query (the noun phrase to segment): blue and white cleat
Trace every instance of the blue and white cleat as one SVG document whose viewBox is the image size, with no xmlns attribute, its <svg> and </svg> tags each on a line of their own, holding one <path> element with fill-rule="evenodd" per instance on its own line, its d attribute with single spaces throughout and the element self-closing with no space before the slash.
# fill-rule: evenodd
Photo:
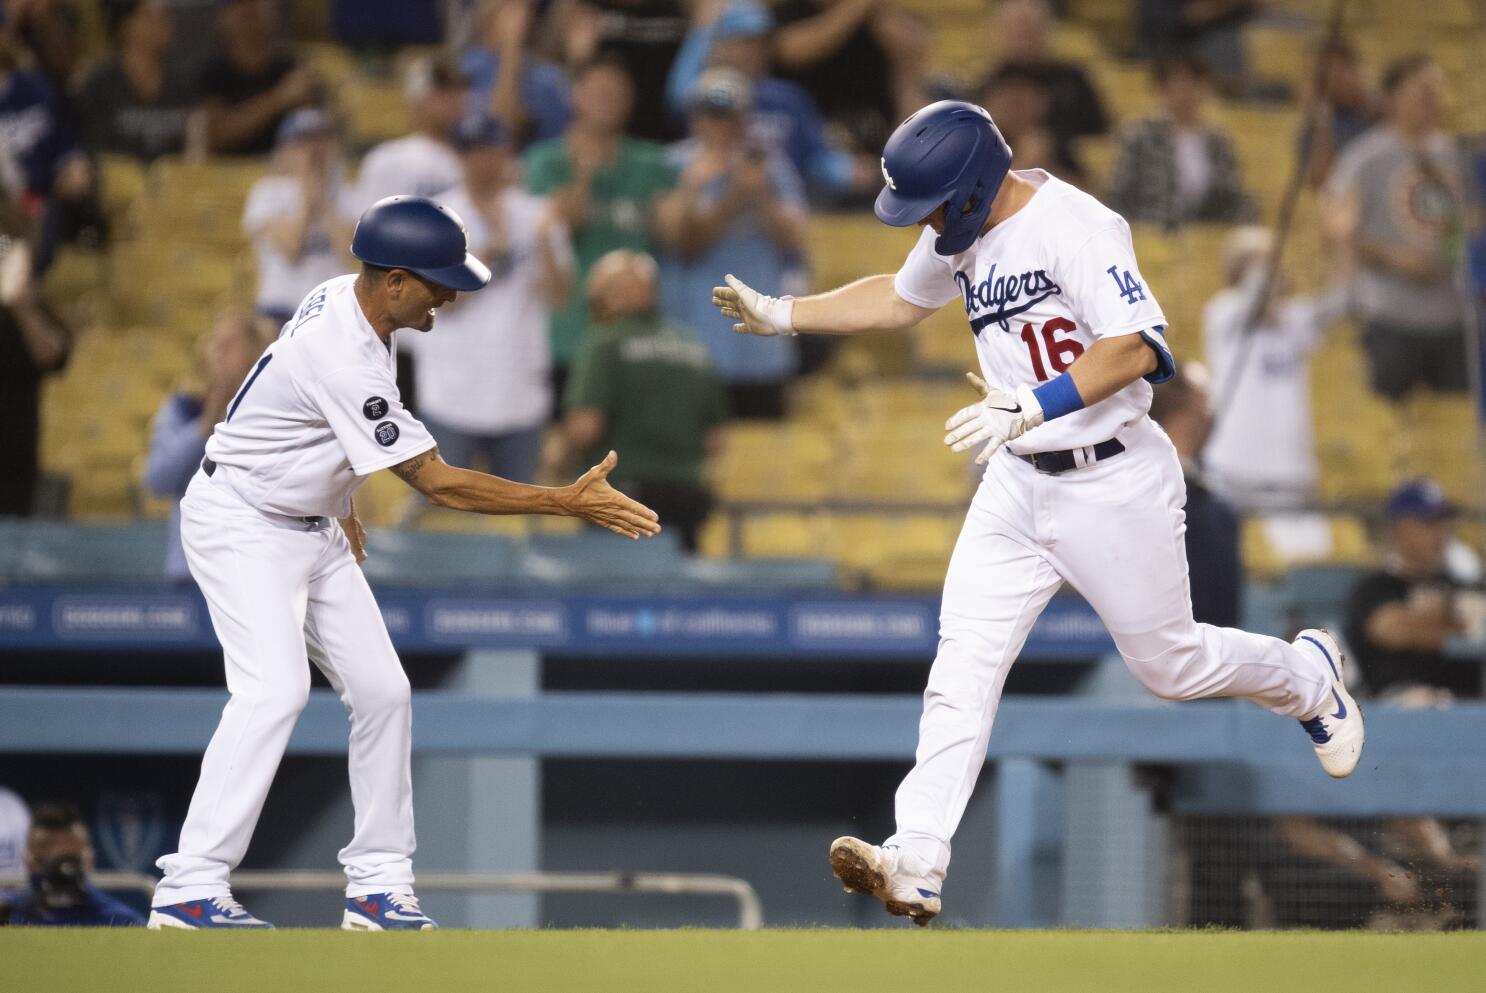
<svg viewBox="0 0 1486 993">
<path fill-rule="evenodd" d="M 1316 716 L 1299 721 L 1313 741 L 1315 752 L 1324 770 L 1333 778 L 1344 778 L 1352 772 L 1360 760 L 1364 742 L 1364 720 L 1362 712 L 1344 685 L 1345 659 L 1335 639 L 1323 629 L 1305 629 L 1293 641 L 1296 648 L 1319 655 L 1327 664 L 1331 677 L 1332 700 Z"/>
<path fill-rule="evenodd" d="M 251 915 L 232 896 L 222 896 L 151 908 L 146 928 L 157 930 L 168 928 L 183 929 L 273 929 L 272 925 Z"/>
<path fill-rule="evenodd" d="M 438 928 L 436 923 L 420 910 L 417 897 L 411 894 L 389 893 L 379 893 L 346 899 L 342 929 L 358 931 L 403 930 L 430 930 Z"/>
<path fill-rule="evenodd" d="M 830 860 L 834 875 L 841 880 L 846 891 L 869 894 L 881 900 L 890 914 L 910 917 L 916 925 L 925 926 L 942 910 L 937 884 L 912 864 L 917 860 L 896 845 L 877 846 L 850 836 L 836 839 L 830 847 Z"/>
</svg>

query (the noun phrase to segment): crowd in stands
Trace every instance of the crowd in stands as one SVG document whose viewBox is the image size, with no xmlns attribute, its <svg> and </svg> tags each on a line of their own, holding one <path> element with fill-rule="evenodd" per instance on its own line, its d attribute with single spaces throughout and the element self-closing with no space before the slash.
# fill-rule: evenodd
<svg viewBox="0 0 1486 993">
<path fill-rule="evenodd" d="M 804 293 L 811 284 L 811 213 L 862 208 L 880 188 L 879 149 L 896 123 L 931 99 L 958 96 L 987 106 L 1014 149 L 1017 168 L 1043 168 L 1101 196 L 1133 224 L 1173 233 L 1194 225 L 1227 225 L 1222 286 L 1202 307 L 1203 365 L 1184 361 L 1151 410 L 1178 448 L 1187 482 L 1186 534 L 1197 620 L 1232 626 L 1242 616 L 1242 516 L 1314 506 L 1321 476 L 1311 390 L 1313 357 L 1348 315 L 1357 323 L 1373 392 L 1400 407 L 1414 393 L 1468 390 L 1466 251 L 1486 282 L 1486 239 L 1467 245 L 1469 164 L 1443 126 L 1444 77 L 1427 55 L 1372 66 L 1342 38 L 1325 41 L 1319 73 L 1293 96 L 1307 112 L 1292 140 L 1334 264 L 1323 287 L 1300 292 L 1290 265 L 1272 265 L 1277 240 L 1214 102 L 1272 97 L 1245 59 L 1241 29 L 1264 12 L 1260 0 L 1136 1 L 1137 36 L 1153 82 L 1149 115 L 1118 119 L 1085 66 L 1055 54 L 1050 0 L 998 0 L 964 26 L 993 58 L 973 80 L 948 80 L 930 62 L 930 26 L 890 0 L 466 0 L 442 5 L 353 0 L 333 4 L 332 23 L 347 42 L 387 46 L 414 39 L 438 50 L 407 61 L 402 90 L 411 131 L 368 149 L 353 147 L 324 74 L 294 43 L 277 0 L 220 0 L 211 43 L 180 37 L 181 6 L 165 0 L 101 0 L 107 51 L 85 59 L 75 0 L 11 2 L 0 35 L 0 391 L 10 423 L 0 446 L 0 516 L 28 514 L 37 484 L 41 382 L 66 364 L 78 335 L 37 289 L 60 244 L 104 245 L 109 233 L 97 205 L 101 158 L 229 157 L 267 165 L 243 203 L 239 224 L 257 265 L 253 313 L 225 312 L 202 334 L 199 386 L 161 399 L 142 480 L 152 494 L 179 496 L 249 366 L 314 285 L 354 267 L 346 251 L 357 216 L 394 193 L 438 197 L 466 221 L 471 251 L 491 266 L 492 284 L 439 311 L 435 333 L 398 335 L 401 395 L 435 435 L 445 459 L 525 482 L 559 475 L 619 449 L 615 484 L 655 509 L 689 550 L 715 502 L 710 470 L 731 419 L 778 421 L 789 414 L 788 385 L 821 358 L 796 339 L 739 337 L 710 304 L 710 289 L 729 271 L 766 294 Z M 1453 535 L 1458 509 L 1428 480 L 1408 480 L 1377 512 L 1384 522 L 1380 570 L 1360 577 L 1348 603 L 1346 640 L 1371 691 L 1404 706 L 1438 706 L 1480 694 L 1479 670 L 1446 660 L 1453 637 L 1486 638 L 1479 563 Z M 72 810 L 43 808 L 25 838 L 25 865 L 90 864 L 85 828 Z M 1294 818 L 1273 828 L 1291 847 L 1345 869 L 1347 841 Z M 1357 856 L 1372 902 L 1406 904 L 1423 898 L 1382 859 Z M 1447 873 L 1469 868 L 1425 821 L 1395 824 Z M 1113 143 L 1108 176 L 1088 164 L 1090 140 Z M 167 560 L 171 576 L 186 576 L 178 545 Z"/>
</svg>

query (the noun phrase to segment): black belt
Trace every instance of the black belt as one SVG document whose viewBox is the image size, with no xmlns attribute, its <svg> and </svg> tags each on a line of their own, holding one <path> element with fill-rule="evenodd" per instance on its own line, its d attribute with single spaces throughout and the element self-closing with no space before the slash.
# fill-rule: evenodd
<svg viewBox="0 0 1486 993">
<path fill-rule="evenodd" d="M 1030 464 L 1039 472 L 1054 475 L 1079 467 L 1074 450 L 1063 450 L 1016 456 Z M 1092 459 L 1085 455 L 1083 464 L 1087 465 L 1107 459 L 1124 451 L 1126 447 L 1117 439 L 1110 439 L 1079 451 L 1086 453 L 1092 452 Z"/>
<path fill-rule="evenodd" d="M 328 521 L 328 518 L 323 516 L 305 516 L 298 519 L 305 523 L 316 527 L 325 525 Z M 208 457 L 204 457 L 201 466 L 202 470 L 209 478 L 213 476 L 217 468 L 217 464 Z"/>
</svg>

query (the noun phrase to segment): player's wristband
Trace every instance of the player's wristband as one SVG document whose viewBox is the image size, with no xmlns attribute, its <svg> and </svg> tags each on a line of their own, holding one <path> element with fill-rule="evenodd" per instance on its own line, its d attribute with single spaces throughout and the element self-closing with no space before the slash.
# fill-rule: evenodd
<svg viewBox="0 0 1486 993">
<path fill-rule="evenodd" d="M 1042 408 L 1045 420 L 1051 420 L 1083 409 L 1085 404 L 1070 374 L 1064 373 L 1031 390 Z"/>
</svg>

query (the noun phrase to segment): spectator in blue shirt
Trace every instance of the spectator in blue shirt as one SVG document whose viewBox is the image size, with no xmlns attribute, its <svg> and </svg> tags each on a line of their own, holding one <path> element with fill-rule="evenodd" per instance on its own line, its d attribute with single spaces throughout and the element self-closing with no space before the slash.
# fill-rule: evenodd
<svg viewBox="0 0 1486 993">
<path fill-rule="evenodd" d="M 559 66 L 532 58 L 528 50 L 533 10 L 531 0 L 484 0 L 478 12 L 476 46 L 465 53 L 462 66 L 471 86 L 469 114 L 496 118 L 508 127 L 521 145 L 561 137 L 570 122 L 569 81 Z"/>
<path fill-rule="evenodd" d="M 19 68 L 12 49 L 0 41 L 0 172 L 7 188 L 20 193 L 17 198 L 24 212 L 36 219 L 51 199 L 77 200 L 87 196 L 91 185 L 91 170 L 69 126 L 59 98 L 41 71 Z"/>
<path fill-rule="evenodd" d="M 676 59 L 667 84 L 666 101 L 673 114 L 684 114 L 697 79 L 708 65 L 724 66 L 742 73 L 752 84 L 752 109 L 748 121 L 748 136 L 762 146 L 783 151 L 796 171 L 816 191 L 832 199 L 874 191 L 880 182 L 876 160 L 831 147 L 826 141 L 824 125 L 810 95 L 799 85 L 769 76 L 770 44 L 775 21 L 768 8 L 751 0 L 736 0 L 722 8 L 712 8 L 710 22 L 704 16 L 689 32 Z"/>
<path fill-rule="evenodd" d="M 710 352 L 715 369 L 728 386 L 733 417 L 782 417 L 784 384 L 797 369 L 798 359 L 793 338 L 754 339 L 736 334 L 710 303 L 710 289 L 724 272 L 748 282 L 750 273 L 768 293 L 780 293 L 784 278 L 784 259 L 799 252 L 806 213 L 801 181 L 786 158 L 746 133 L 753 89 L 745 76 L 729 68 L 715 67 L 699 76 L 688 104 L 691 138 L 670 148 L 670 160 L 680 175 L 673 207 L 679 214 L 679 242 L 662 265 L 663 309 L 669 320 L 693 328 Z"/>
<path fill-rule="evenodd" d="M 35 926 L 140 926 L 145 922 L 139 913 L 91 885 L 88 878 L 95 866 L 95 855 L 87 827 L 79 810 L 72 804 L 44 804 L 33 810 L 25 858 L 29 888 L 0 895 L 0 923 Z"/>
<path fill-rule="evenodd" d="M 273 337 L 276 328 L 266 321 L 235 314 L 224 314 L 205 338 L 201 359 L 206 382 L 204 394 L 185 390 L 171 394 L 162 402 L 154 418 L 143 481 L 146 489 L 156 496 L 180 500 L 204 455 L 206 442 L 254 362 Z M 182 582 L 190 576 L 179 536 L 179 508 L 172 510 L 168 532 L 166 576 Z"/>
</svg>

